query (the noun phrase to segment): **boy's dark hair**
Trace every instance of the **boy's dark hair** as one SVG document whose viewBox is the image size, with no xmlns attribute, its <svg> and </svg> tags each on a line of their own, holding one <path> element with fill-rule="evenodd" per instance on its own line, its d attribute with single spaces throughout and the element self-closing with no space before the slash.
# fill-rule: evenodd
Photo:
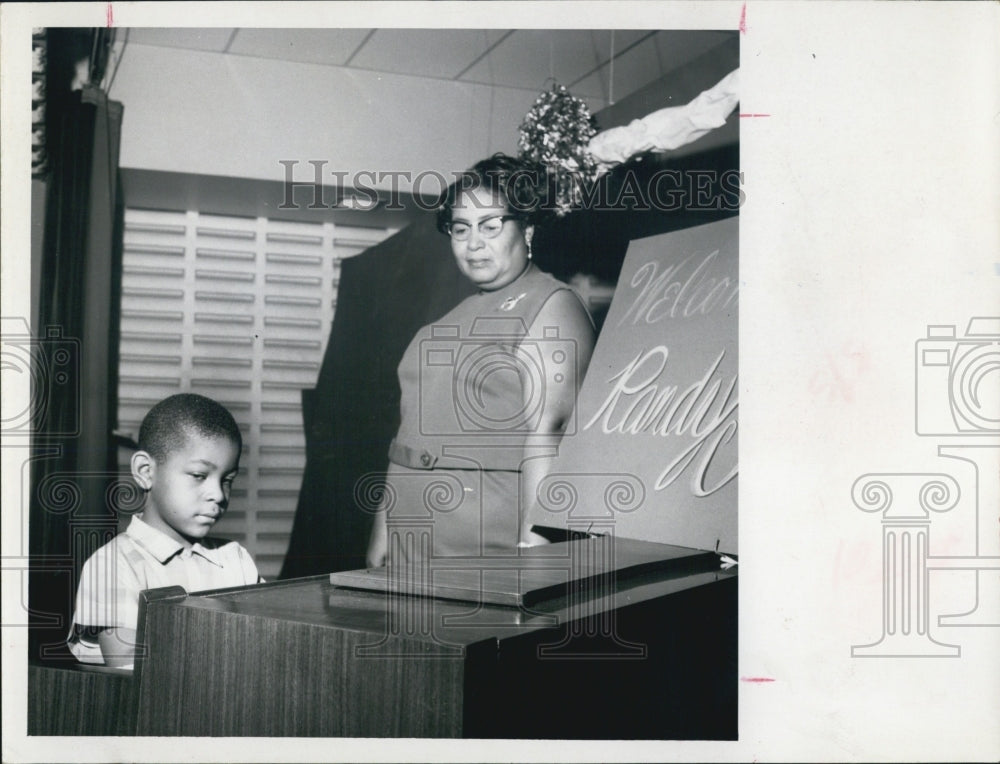
<svg viewBox="0 0 1000 764">
<path fill-rule="evenodd" d="M 227 438 L 237 446 L 238 450 L 242 449 L 242 436 L 233 416 L 224 406 L 207 397 L 191 393 L 181 393 L 169 397 L 156 404 L 146 415 L 140 426 L 138 448 L 147 452 L 157 461 L 162 462 L 173 452 L 183 447 L 189 434 L 193 433 L 210 438 Z"/>
</svg>

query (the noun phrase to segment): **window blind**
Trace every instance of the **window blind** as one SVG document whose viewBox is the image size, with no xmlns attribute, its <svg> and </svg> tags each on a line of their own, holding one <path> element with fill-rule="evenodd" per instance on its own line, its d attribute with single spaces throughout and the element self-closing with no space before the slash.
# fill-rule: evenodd
<svg viewBox="0 0 1000 764">
<path fill-rule="evenodd" d="M 336 306 L 341 261 L 392 235 L 395 229 L 272 220 L 264 217 L 226 217 L 201 213 L 126 209 L 124 234 L 118 430 L 136 439 L 143 415 L 159 400 L 176 392 L 197 392 L 219 401 L 231 411 L 243 433 L 244 448 L 228 511 L 212 534 L 240 541 L 253 556 L 263 577 L 276 579 L 286 552 L 305 463 L 305 443 L 301 407 L 301 390 L 315 386 Z"/>
</svg>

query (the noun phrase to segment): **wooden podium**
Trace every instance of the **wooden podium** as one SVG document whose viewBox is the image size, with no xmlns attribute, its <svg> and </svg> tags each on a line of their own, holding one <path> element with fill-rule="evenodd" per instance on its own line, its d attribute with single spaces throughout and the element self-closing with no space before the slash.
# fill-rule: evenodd
<svg viewBox="0 0 1000 764">
<path fill-rule="evenodd" d="M 551 545 L 533 557 L 485 561 L 479 570 L 465 569 L 464 582 L 480 579 L 478 602 L 464 592 L 459 599 L 395 592 L 384 568 L 189 595 L 177 587 L 147 592 L 142 629 L 147 654 L 137 663 L 138 735 L 208 736 L 449 737 L 579 739 L 736 739 L 736 575 L 720 569 L 717 555 L 651 543 L 592 539 Z M 595 546 L 614 553 L 616 567 L 578 575 L 580 555 L 592 560 Z M 506 598 L 512 579 L 522 604 L 491 604 L 498 590 Z M 550 581 L 561 561 L 566 572 L 561 584 Z M 456 568 L 452 560 L 445 577 L 453 590 Z M 357 578 L 368 578 L 367 589 L 355 588 Z"/>
</svg>

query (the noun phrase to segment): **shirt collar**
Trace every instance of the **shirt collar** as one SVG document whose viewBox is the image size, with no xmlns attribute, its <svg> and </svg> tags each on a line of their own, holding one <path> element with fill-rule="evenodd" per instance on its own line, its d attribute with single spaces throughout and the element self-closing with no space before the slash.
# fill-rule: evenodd
<svg viewBox="0 0 1000 764">
<path fill-rule="evenodd" d="M 129 525 L 126 530 L 127 535 L 147 550 L 160 564 L 165 564 L 176 555 L 182 553 L 185 548 L 183 544 L 143 521 L 140 514 L 133 515 Z M 205 547 L 196 541 L 191 548 L 191 554 L 197 554 L 219 567 L 224 567 L 213 550 Z"/>
</svg>

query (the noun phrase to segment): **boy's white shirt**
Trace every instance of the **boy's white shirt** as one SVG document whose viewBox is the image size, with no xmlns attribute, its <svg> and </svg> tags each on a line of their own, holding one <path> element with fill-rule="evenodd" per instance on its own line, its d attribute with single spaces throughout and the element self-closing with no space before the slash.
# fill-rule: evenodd
<svg viewBox="0 0 1000 764">
<path fill-rule="evenodd" d="M 182 586 L 188 593 L 262 582 L 251 555 L 237 542 L 209 537 L 187 548 L 180 542 L 144 522 L 138 513 L 132 519 L 127 529 L 96 551 L 84 564 L 77 589 L 73 620 L 68 638 L 69 649 L 78 660 L 85 663 L 104 664 L 104 659 L 96 640 L 82 639 L 76 634 L 76 627 L 103 627 L 135 630 L 137 626 L 139 593 L 144 590 L 170 586 Z"/>
</svg>

